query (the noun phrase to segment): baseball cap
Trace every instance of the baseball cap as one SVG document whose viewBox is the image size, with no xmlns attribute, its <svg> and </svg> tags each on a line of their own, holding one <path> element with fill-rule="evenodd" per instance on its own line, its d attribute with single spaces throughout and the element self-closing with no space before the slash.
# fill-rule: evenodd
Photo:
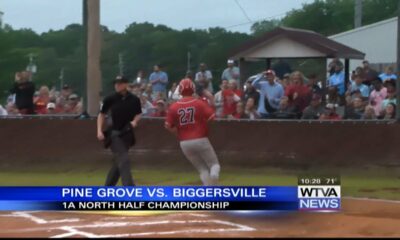
<svg viewBox="0 0 400 240">
<path fill-rule="evenodd" d="M 160 104 L 165 105 L 165 101 L 160 99 L 160 100 L 157 101 L 156 104 Z"/>
<path fill-rule="evenodd" d="M 68 99 L 71 100 L 78 99 L 78 95 L 76 94 L 71 94 Z"/>
<path fill-rule="evenodd" d="M 234 64 L 234 60 L 230 59 L 226 62 L 229 64 Z"/>
<path fill-rule="evenodd" d="M 56 107 L 55 103 L 51 102 L 47 104 L 47 109 L 55 109 Z"/>
<path fill-rule="evenodd" d="M 329 103 L 328 103 L 325 108 L 328 109 L 335 109 L 337 106 L 337 104 Z"/>
<path fill-rule="evenodd" d="M 65 89 L 70 89 L 70 86 L 68 84 L 64 84 L 62 88 L 62 89 L 67 90 Z"/>
<path fill-rule="evenodd" d="M 283 75 L 283 78 L 290 78 L 290 74 L 288 73 L 287 73 Z"/>
<path fill-rule="evenodd" d="M 124 76 L 118 75 L 113 82 L 116 83 L 127 83 L 130 81 Z"/>
<path fill-rule="evenodd" d="M 270 74 L 275 75 L 275 71 L 270 69 L 269 69 L 265 72 L 267 75 Z"/>
</svg>

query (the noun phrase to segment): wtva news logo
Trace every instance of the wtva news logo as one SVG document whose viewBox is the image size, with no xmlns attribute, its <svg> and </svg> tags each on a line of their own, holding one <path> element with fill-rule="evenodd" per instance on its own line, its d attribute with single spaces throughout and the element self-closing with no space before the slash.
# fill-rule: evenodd
<svg viewBox="0 0 400 240">
<path fill-rule="evenodd" d="M 341 187 L 337 185 L 324 186 L 322 185 L 307 185 L 303 186 L 298 186 L 299 210 L 306 211 L 339 211 L 341 206 Z"/>
</svg>

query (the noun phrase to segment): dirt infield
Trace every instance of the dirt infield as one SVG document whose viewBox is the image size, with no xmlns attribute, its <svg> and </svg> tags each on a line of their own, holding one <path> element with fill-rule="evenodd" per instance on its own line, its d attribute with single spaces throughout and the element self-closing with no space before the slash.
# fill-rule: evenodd
<svg viewBox="0 0 400 240">
<path fill-rule="evenodd" d="M 100 237 L 319 237 L 333 237 L 337 236 L 358 237 L 400 237 L 400 202 L 394 201 L 357 199 L 346 198 L 342 203 L 343 210 L 338 213 L 296 213 L 253 215 L 246 213 L 186 212 L 167 213 L 142 216 L 132 216 L 126 215 L 62 212 L 0 212 L 0 224 L 1 228 L 0 237 L 50 237 L 54 238 L 77 237 L 85 237 L 89 238 Z"/>
</svg>

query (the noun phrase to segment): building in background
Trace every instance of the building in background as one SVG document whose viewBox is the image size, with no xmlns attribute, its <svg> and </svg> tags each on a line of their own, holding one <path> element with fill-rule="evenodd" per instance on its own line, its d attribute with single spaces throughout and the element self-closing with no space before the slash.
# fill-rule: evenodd
<svg viewBox="0 0 400 240">
<path fill-rule="evenodd" d="M 379 71 L 383 71 L 385 66 L 392 65 L 396 68 L 397 48 L 397 17 L 396 17 L 368 25 L 328 37 L 329 38 L 343 44 L 360 51 L 366 54 L 365 59 L 369 61 L 372 67 Z M 362 65 L 362 60 L 350 60 L 350 70 L 354 70 L 358 66 Z"/>
</svg>

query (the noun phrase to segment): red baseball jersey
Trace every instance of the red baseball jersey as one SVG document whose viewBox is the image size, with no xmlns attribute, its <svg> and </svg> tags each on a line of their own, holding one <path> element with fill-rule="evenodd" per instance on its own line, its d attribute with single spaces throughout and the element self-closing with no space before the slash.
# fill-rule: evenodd
<svg viewBox="0 0 400 240">
<path fill-rule="evenodd" d="M 170 106 L 167 115 L 166 120 L 166 124 L 171 127 L 177 127 L 178 137 L 180 141 L 189 140 L 207 137 L 208 135 L 208 128 L 207 124 L 208 120 L 215 116 L 215 112 L 208 104 L 201 100 L 192 97 L 188 97 L 182 99 L 175 103 Z"/>
</svg>

